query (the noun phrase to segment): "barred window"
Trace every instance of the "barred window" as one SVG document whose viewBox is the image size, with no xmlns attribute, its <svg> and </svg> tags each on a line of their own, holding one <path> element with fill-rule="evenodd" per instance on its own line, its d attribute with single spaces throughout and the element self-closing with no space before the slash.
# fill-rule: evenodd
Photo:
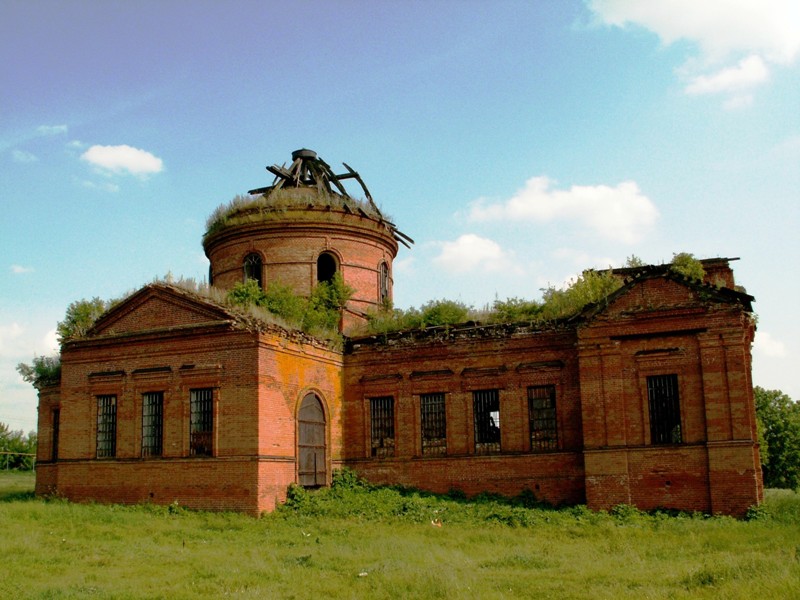
<svg viewBox="0 0 800 600">
<path fill-rule="evenodd" d="M 370 398 L 371 424 L 371 455 L 378 458 L 382 458 L 395 455 L 394 422 L 394 400 L 392 396 Z"/>
<path fill-rule="evenodd" d="M 682 441 L 679 394 L 678 387 L 678 378 L 676 374 L 667 374 L 647 377 L 651 442 L 653 444 L 676 444 Z"/>
<path fill-rule="evenodd" d="M 501 448 L 499 391 L 493 388 L 492 390 L 473 391 L 475 446 L 475 454 L 488 454 L 500 452 Z"/>
<path fill-rule="evenodd" d="M 379 266 L 379 303 L 386 303 L 389 299 L 389 269 L 386 262 L 381 262 Z"/>
<path fill-rule="evenodd" d="M 262 264 L 262 260 L 260 255 L 256 253 L 251 253 L 246 256 L 243 263 L 244 281 L 246 283 L 248 279 L 252 279 L 258 282 L 259 287 L 263 289 Z"/>
<path fill-rule="evenodd" d="M 149 392 L 142 395 L 142 446 L 141 453 L 142 457 L 162 456 L 163 446 L 163 392 Z"/>
<path fill-rule="evenodd" d="M 445 393 L 432 393 L 420 395 L 422 442 L 422 454 L 428 456 L 446 455 L 447 451 L 446 438 L 446 426 Z"/>
<path fill-rule="evenodd" d="M 212 456 L 213 452 L 213 388 L 208 388 L 190 390 L 190 456 Z"/>
<path fill-rule="evenodd" d="M 531 451 L 537 451 L 558 449 L 557 424 L 555 398 L 555 385 L 550 385 L 528 387 L 528 400 L 530 435 Z"/>
<path fill-rule="evenodd" d="M 96 444 L 96 454 L 97 458 L 111 458 L 115 456 L 116 452 L 116 406 L 117 397 L 114 395 L 101 395 L 97 397 L 97 421 Z"/>
</svg>

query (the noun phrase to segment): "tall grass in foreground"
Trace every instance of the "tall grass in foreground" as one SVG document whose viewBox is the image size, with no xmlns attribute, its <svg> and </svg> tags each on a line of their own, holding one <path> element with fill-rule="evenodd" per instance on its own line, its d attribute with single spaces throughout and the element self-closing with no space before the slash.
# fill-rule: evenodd
<svg viewBox="0 0 800 600">
<path fill-rule="evenodd" d="M 608 513 L 595 513 L 580 507 L 561 510 L 536 508 L 527 496 L 513 501 L 488 497 L 467 500 L 387 488 L 373 489 L 347 477 L 333 488 L 311 493 L 294 489 L 288 505 L 258 520 L 237 514 L 190 512 L 177 507 L 80 505 L 58 500 L 34 499 L 30 474 L 0 474 L 0 598 L 214 598 L 226 596 L 249 598 L 672 598 L 800 598 L 800 497 L 794 492 L 771 491 L 763 508 L 749 521 L 691 515 L 645 514 L 625 506 Z"/>
</svg>

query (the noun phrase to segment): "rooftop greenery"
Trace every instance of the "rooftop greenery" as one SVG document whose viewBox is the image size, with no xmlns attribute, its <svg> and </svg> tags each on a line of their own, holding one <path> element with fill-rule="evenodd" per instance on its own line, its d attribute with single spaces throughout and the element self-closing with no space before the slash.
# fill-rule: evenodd
<svg viewBox="0 0 800 600">
<path fill-rule="evenodd" d="M 503 300 L 498 299 L 480 310 L 459 301 L 443 299 L 429 301 L 419 308 L 399 309 L 388 306 L 368 316 L 368 324 L 354 335 L 375 335 L 440 326 L 454 326 L 470 322 L 483 324 L 526 323 L 543 328 L 578 314 L 587 306 L 601 303 L 623 285 L 623 280 L 610 269 L 605 271 L 588 270 L 564 287 L 550 286 L 542 290 L 542 299 L 538 301 L 514 297 Z M 332 281 L 318 284 L 308 298 L 296 294 L 290 287 L 273 281 L 263 291 L 255 280 L 237 284 L 228 292 L 191 279 L 175 278 L 170 274 L 153 282 L 173 286 L 225 308 L 256 328 L 261 324 L 274 325 L 290 331 L 300 331 L 336 347 L 341 347 L 343 340 L 339 327 L 342 310 L 354 292 L 337 273 Z M 65 318 L 56 325 L 60 344 L 84 337 L 98 319 L 123 299 L 105 301 L 96 297 L 73 302 L 68 306 Z M 20 363 L 17 369 L 24 379 L 38 387 L 59 382 L 61 360 L 56 356 L 34 357 L 32 364 Z M 702 279 L 704 274 L 701 262 L 688 253 L 675 254 L 669 268 L 691 279 Z M 642 261 L 633 255 L 627 260 L 626 267 L 643 267 Z"/>
<path fill-rule="evenodd" d="M 208 218 L 206 224 L 206 238 L 222 230 L 232 226 L 281 219 L 290 211 L 313 209 L 329 209 L 339 211 L 362 212 L 368 216 L 377 220 L 385 220 L 367 201 L 311 188 L 282 188 L 263 195 L 237 195 L 230 201 L 217 207 Z M 302 220 L 301 216 L 293 211 L 292 220 Z"/>
</svg>

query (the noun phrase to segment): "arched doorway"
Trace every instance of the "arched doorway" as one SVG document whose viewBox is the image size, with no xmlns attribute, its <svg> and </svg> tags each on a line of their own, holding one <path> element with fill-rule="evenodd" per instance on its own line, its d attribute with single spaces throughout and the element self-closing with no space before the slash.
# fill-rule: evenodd
<svg viewBox="0 0 800 600">
<path fill-rule="evenodd" d="M 308 393 L 303 399 L 298 415 L 298 483 L 305 487 L 319 487 L 327 484 L 326 435 L 326 427 L 324 410 L 320 400 L 315 393 Z"/>
</svg>

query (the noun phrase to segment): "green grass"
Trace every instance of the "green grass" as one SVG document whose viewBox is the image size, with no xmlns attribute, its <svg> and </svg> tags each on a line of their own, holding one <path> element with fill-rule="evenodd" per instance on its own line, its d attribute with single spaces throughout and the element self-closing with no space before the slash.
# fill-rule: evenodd
<svg viewBox="0 0 800 600">
<path fill-rule="evenodd" d="M 95 505 L 33 498 L 31 474 L 1 473 L 0 482 L 0 598 L 214 598 L 228 596 L 246 598 L 592 598 L 800 598 L 800 497 L 794 492 L 771 491 L 756 520 L 747 521 L 691 515 L 644 514 L 626 507 L 605 514 L 580 508 L 557 510 L 533 507 L 529 497 L 513 501 L 489 497 L 466 500 L 385 488 L 373 489 L 351 481 L 311 494 L 297 490 L 286 507 L 259 520 L 236 514 L 191 512 L 176 507 Z"/>
</svg>

